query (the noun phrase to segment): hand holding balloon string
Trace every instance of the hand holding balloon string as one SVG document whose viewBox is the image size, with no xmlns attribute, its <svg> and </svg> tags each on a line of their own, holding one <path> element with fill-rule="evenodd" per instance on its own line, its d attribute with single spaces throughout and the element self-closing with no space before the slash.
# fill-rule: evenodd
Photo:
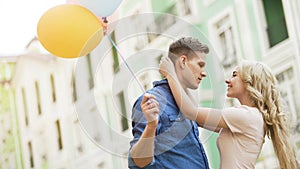
<svg viewBox="0 0 300 169">
<path fill-rule="evenodd" d="M 106 35 L 107 33 L 108 22 L 107 17 L 102 17 L 101 23 L 103 28 L 103 34 Z"/>
<path fill-rule="evenodd" d="M 145 93 L 140 105 L 143 113 L 148 123 L 148 126 L 155 127 L 156 127 L 158 123 L 159 111 L 159 104 L 157 100 L 156 100 L 154 95 L 147 93 Z"/>
</svg>

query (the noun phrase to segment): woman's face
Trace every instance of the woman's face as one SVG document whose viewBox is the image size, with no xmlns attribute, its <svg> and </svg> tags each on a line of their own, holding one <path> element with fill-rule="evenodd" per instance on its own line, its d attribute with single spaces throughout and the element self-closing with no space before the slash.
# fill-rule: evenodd
<svg viewBox="0 0 300 169">
<path fill-rule="evenodd" d="M 225 81 L 228 87 L 227 90 L 227 96 L 232 98 L 236 98 L 238 99 L 240 98 L 247 93 L 246 87 L 246 83 L 242 81 L 242 80 L 239 74 L 239 69 L 238 67 L 233 71 L 232 76 L 230 79 L 228 79 Z"/>
</svg>

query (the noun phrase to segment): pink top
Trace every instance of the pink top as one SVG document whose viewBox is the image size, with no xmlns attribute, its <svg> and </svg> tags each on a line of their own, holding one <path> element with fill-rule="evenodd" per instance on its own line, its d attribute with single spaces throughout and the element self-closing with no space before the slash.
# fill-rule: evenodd
<svg viewBox="0 0 300 169">
<path fill-rule="evenodd" d="M 262 146 L 264 142 L 265 130 L 265 126 L 262 114 L 258 110 L 258 109 L 245 106 L 237 106 L 239 107 L 227 108 L 223 110 L 222 115 L 229 129 L 222 129 L 217 140 L 217 144 L 220 153 L 221 163 L 220 169 L 254 169 L 255 167 L 256 161 L 260 153 Z"/>
</svg>

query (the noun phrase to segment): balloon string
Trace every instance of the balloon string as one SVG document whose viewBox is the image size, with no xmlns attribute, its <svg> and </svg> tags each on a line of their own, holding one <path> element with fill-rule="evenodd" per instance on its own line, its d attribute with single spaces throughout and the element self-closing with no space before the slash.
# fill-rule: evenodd
<svg viewBox="0 0 300 169">
<path fill-rule="evenodd" d="M 106 33 L 106 35 L 112 44 L 113 46 L 119 54 L 120 58 L 121 57 L 125 64 L 128 69 L 138 84 L 140 88 L 143 92 L 144 93 L 146 92 L 140 81 L 138 79 L 130 67 L 127 62 L 124 58 L 122 54 L 117 46 L 108 33 Z"/>
</svg>

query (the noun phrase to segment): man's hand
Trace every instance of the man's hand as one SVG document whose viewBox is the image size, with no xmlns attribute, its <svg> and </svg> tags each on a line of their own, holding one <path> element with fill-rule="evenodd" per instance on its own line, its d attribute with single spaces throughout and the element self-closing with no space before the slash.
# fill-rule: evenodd
<svg viewBox="0 0 300 169">
<path fill-rule="evenodd" d="M 159 109 L 159 104 L 155 98 L 155 96 L 148 93 L 145 93 L 141 103 L 141 107 L 146 119 L 148 122 L 148 126 L 150 127 L 154 127 L 156 128 L 158 123 Z"/>
</svg>

